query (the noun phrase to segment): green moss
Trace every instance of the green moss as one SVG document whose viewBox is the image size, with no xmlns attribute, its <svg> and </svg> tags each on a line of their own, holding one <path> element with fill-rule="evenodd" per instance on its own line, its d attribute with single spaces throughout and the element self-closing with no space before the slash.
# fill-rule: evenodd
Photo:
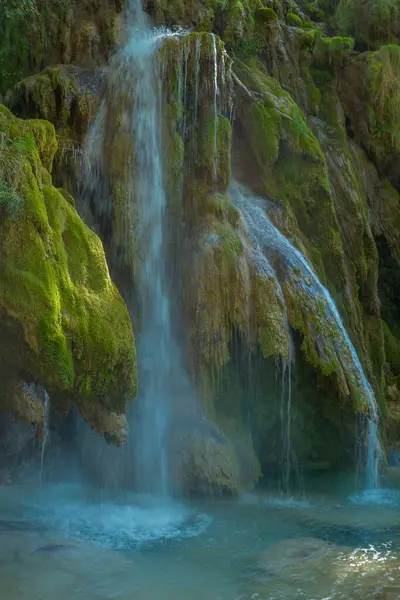
<svg viewBox="0 0 400 600">
<path fill-rule="evenodd" d="M 210 430 L 210 433 L 191 432 L 178 434 L 178 441 L 179 445 L 178 458 L 175 462 L 173 477 L 175 488 L 182 490 L 188 496 L 200 496 L 237 495 L 243 491 L 238 460 L 232 443 L 218 432 Z"/>
<path fill-rule="evenodd" d="M 55 125 L 60 127 L 66 126 L 70 113 L 71 105 L 78 97 L 78 84 L 74 75 L 61 68 L 47 68 L 38 75 L 31 76 L 21 81 L 16 87 L 13 97 L 13 103 L 18 104 L 23 111 L 27 112 L 29 106 L 29 111 L 34 117 L 49 120 Z"/>
<path fill-rule="evenodd" d="M 244 67 L 241 72 L 248 76 L 248 82 L 251 88 L 263 93 L 264 97 L 251 105 L 247 126 L 249 134 L 249 143 L 260 170 L 262 183 L 267 194 L 288 203 L 294 212 L 303 235 L 301 239 L 311 255 L 316 244 L 323 258 L 324 270 L 317 269 L 323 281 L 328 281 L 335 288 L 340 290 L 345 281 L 343 258 L 343 251 L 329 181 L 326 163 L 319 142 L 307 124 L 304 114 L 288 93 L 283 90 L 276 81 L 262 74 L 261 70 L 253 71 L 250 76 Z"/>
<path fill-rule="evenodd" d="M 280 125 L 281 117 L 278 111 L 271 104 L 269 100 L 255 102 L 251 108 L 252 115 L 251 124 L 251 147 L 263 169 L 275 163 L 279 154 L 280 130 Z"/>
<path fill-rule="evenodd" d="M 369 54 L 368 59 L 368 70 L 371 100 L 369 119 L 371 129 L 373 149 L 378 156 L 400 151 L 400 127 L 398 116 L 400 105 L 400 45 L 390 45 L 382 47 L 378 52 Z"/>
<path fill-rule="evenodd" d="M 226 8 L 226 17 L 222 37 L 227 46 L 230 47 L 237 45 L 238 42 L 251 37 L 254 29 L 254 22 L 251 10 L 249 10 L 246 2 L 241 2 L 237 0 L 229 0 L 228 5 Z M 222 8 L 222 14 L 225 12 Z"/>
<path fill-rule="evenodd" d="M 165 23 L 170 25 L 182 22 L 184 18 L 185 14 L 185 4 L 183 0 L 174 0 L 170 1 L 166 0 L 155 0 L 155 3 L 154 3 L 157 21 L 160 23 Z"/>
<path fill-rule="evenodd" d="M 7 0 L 7 6 L 0 13 L 0 33 L 3 41 L 0 50 L 0 94 L 3 94 L 23 78 L 52 64 L 77 64 L 87 67 L 94 67 L 105 63 L 116 42 L 116 16 L 119 11 L 115 2 L 104 2 L 100 0 L 68 0 L 49 0 L 45 2 L 41 0 Z"/>
<path fill-rule="evenodd" d="M 230 121 L 225 116 L 218 116 L 217 156 L 218 170 L 218 178 L 220 182 L 220 189 L 223 191 L 227 189 L 229 185 L 231 177 L 231 155 L 232 133 Z"/>
<path fill-rule="evenodd" d="M 167 136 L 166 158 L 167 158 L 165 166 L 166 180 L 166 185 L 169 197 L 172 199 L 175 206 L 180 199 L 183 182 L 182 173 L 184 154 L 184 144 L 181 135 L 177 132 L 173 135 Z"/>
<path fill-rule="evenodd" d="M 311 2 L 307 2 L 303 3 L 303 7 L 306 12 L 314 21 L 319 22 L 323 21 L 326 17 L 326 11 L 325 2 L 321 2 L 320 0 L 315 0 Z"/>
<path fill-rule="evenodd" d="M 232 338 L 233 327 L 239 326 L 245 310 L 244 302 L 243 275 L 240 266 L 240 257 L 243 252 L 243 244 L 234 229 L 226 222 L 210 221 L 201 244 L 201 252 L 192 268 L 190 302 L 193 312 L 190 318 L 192 325 L 191 341 L 198 357 L 217 373 L 230 360 L 229 343 Z"/>
<path fill-rule="evenodd" d="M 25 202 L 18 220 L 4 219 L 0 229 L 1 262 L 0 309 L 12 321 L 15 331 L 18 360 L 12 368 L 30 372 L 32 379 L 38 380 L 55 398 L 64 399 L 73 398 L 82 409 L 86 403 L 99 403 L 109 410 L 123 411 L 127 402 L 136 391 L 136 375 L 134 343 L 130 319 L 122 299 L 111 281 L 100 240 L 81 220 L 75 210 L 62 194 L 48 183 L 41 183 L 44 168 L 40 160 L 41 155 L 50 168 L 56 145 L 53 127 L 43 122 L 24 122 L 16 119 L 9 112 L 2 110 L 0 118 L 0 129 L 6 136 L 11 133 L 25 142 L 25 151 L 18 157 L 21 165 L 14 186 Z M 8 362 L 9 356 L 2 356 L 2 360 Z M 23 330 L 23 339 L 16 333 Z"/>
<path fill-rule="evenodd" d="M 388 325 L 385 321 L 382 321 L 384 337 L 386 359 L 390 367 L 391 373 L 396 377 L 400 377 L 400 343 L 395 336 L 391 331 Z"/>
<path fill-rule="evenodd" d="M 343 0 L 338 5 L 335 15 L 335 20 L 338 27 L 342 33 L 354 36 L 362 42 L 372 47 L 376 47 L 383 43 L 391 43 L 397 41 L 400 31 L 400 8 L 398 0 Z"/>
<path fill-rule="evenodd" d="M 331 66 L 341 66 L 346 58 L 350 55 L 354 47 L 354 39 L 349 37 L 342 37 L 338 36 L 332 37 L 325 37 L 319 32 L 315 39 L 314 56 L 315 63 L 320 66 L 324 65 Z"/>
<path fill-rule="evenodd" d="M 253 306 L 254 313 L 253 318 L 256 324 L 256 341 L 259 345 L 264 358 L 276 357 L 280 357 L 284 360 L 289 360 L 289 339 L 286 322 L 285 310 L 280 297 L 280 292 L 276 280 L 272 277 L 266 277 L 254 272 L 252 280 Z"/>
<path fill-rule="evenodd" d="M 207 215 L 211 215 L 217 218 L 218 221 L 229 223 L 233 228 L 237 228 L 239 221 L 239 214 L 230 197 L 228 194 L 212 193 L 205 198 L 201 210 L 202 214 Z"/>
<path fill-rule="evenodd" d="M 186 304 L 193 312 L 189 319 L 192 324 L 192 343 L 196 353 L 197 360 L 206 365 L 216 377 L 221 370 L 230 361 L 230 345 L 237 330 L 250 347 L 260 346 L 265 357 L 280 356 L 287 359 L 289 354 L 289 341 L 285 321 L 285 313 L 277 283 L 274 278 L 265 278 L 253 264 L 240 236 L 235 228 L 238 224 L 238 214 L 228 197 L 217 194 L 209 197 L 202 207 L 202 212 L 206 231 L 198 249 L 195 254 L 195 261 L 190 273 L 190 289 L 189 300 Z"/>
<path fill-rule="evenodd" d="M 303 26 L 303 22 L 302 20 L 297 14 L 293 13 L 289 13 L 287 16 L 287 20 L 288 24 L 289 24 L 296 27 L 301 27 Z"/>
<path fill-rule="evenodd" d="M 271 8 L 259 8 L 255 13 L 254 17 L 257 25 L 261 25 L 273 23 L 276 23 L 278 19 L 276 12 Z"/>
<path fill-rule="evenodd" d="M 7 217 L 14 219 L 18 218 L 21 212 L 24 203 L 24 199 L 18 193 L 13 186 L 3 181 L 0 181 L 0 211 L 5 211 Z"/>
</svg>

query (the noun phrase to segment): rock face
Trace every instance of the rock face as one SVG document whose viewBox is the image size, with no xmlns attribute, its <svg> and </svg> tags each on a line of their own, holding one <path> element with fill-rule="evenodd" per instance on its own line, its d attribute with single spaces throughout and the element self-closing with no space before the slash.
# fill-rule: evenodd
<svg viewBox="0 0 400 600">
<path fill-rule="evenodd" d="M 333 299 L 379 405 L 382 444 L 395 447 L 399 439 L 400 373 L 400 288 L 399 57 L 400 5 L 379 0 L 318 0 L 313 3 L 288 0 L 211 1 L 149 0 L 142 3 L 157 24 L 191 29 L 186 35 L 163 40 L 156 53 L 163 101 L 163 143 L 167 202 L 169 284 L 175 293 L 174 322 L 185 351 L 186 367 L 210 427 L 205 431 L 182 430 L 174 474 L 186 492 L 237 491 L 282 465 L 282 439 L 304 466 L 326 465 L 339 469 L 352 463 L 358 415 L 370 410 L 362 394 L 362 382 L 351 375 L 351 361 L 342 348 L 340 327 L 327 319 L 327 304 L 311 292 L 311 281 L 269 248 L 272 271 L 264 266 L 265 247 L 256 248 L 232 193 L 232 175 L 266 200 L 269 222 L 292 242 Z M 63 269 L 54 271 L 51 260 L 45 261 L 45 299 L 37 292 L 49 332 L 40 327 L 40 314 L 28 315 L 31 290 L 25 295 L 7 285 L 0 302 L 11 295 L 16 307 L 5 310 L 3 339 L 20 339 L 20 363 L 30 374 L 35 370 L 61 407 L 70 393 L 86 419 L 101 431 L 110 430 L 107 413 L 123 411 L 125 394 L 133 388 L 131 334 L 123 305 L 109 278 L 98 237 L 86 229 L 69 203 L 70 195 L 52 188 L 48 173 L 56 147 L 49 125 L 17 122 L 5 109 L 1 114 L 7 131 L 28 129 L 37 147 L 28 157 L 32 166 L 25 187 L 34 190 L 28 230 L 23 229 L 23 216 L 13 220 L 19 209 L 19 193 L 13 193 L 4 230 L 4 261 L 17 269 L 18 281 L 25 281 L 18 262 L 29 250 L 28 271 L 34 273 L 37 237 L 44 248 L 40 258 L 56 256 Z M 136 146 L 128 125 L 135 80 L 113 72 L 113 63 L 95 75 L 92 67 L 104 65 L 118 39 L 116 24 L 123 6 L 110 0 L 72 4 L 66 13 L 46 12 L 38 0 L 36 22 L 58 32 L 60 43 L 51 42 L 47 57 L 39 56 L 45 31 L 39 28 L 38 46 L 31 45 L 28 54 L 17 58 L 21 82 L 16 86 L 5 72 L 3 90 L 12 109 L 21 117 L 48 119 L 55 125 L 61 150 L 55 157 L 55 181 L 69 192 L 78 193 L 81 163 L 64 158 L 86 149 L 92 171 L 100 184 L 91 189 L 90 211 L 121 287 L 139 294 L 137 232 L 139 216 L 134 174 Z M 103 134 L 95 138 L 95 151 L 83 142 L 97 111 Z M 26 14 L 10 12 L 0 24 L 13 34 Z M 284 429 L 285 411 L 291 410 L 290 444 Z M 117 422 L 117 437 L 124 434 L 124 424 Z M 127 333 L 116 339 L 114 331 Z"/>
<path fill-rule="evenodd" d="M 52 186 L 50 172 L 57 143 L 53 126 L 45 121 L 22 121 L 14 117 L 5 107 L 0 107 L 0 123 L 2 149 L 0 165 L 0 208 L 2 215 L 0 234 L 0 310 L 1 318 L 0 335 L 1 379 L 9 403 L 11 391 L 6 389 L 22 376 L 37 381 L 47 390 L 55 406 L 66 412 L 71 399 L 77 404 L 83 416 L 99 432 L 119 439 L 121 426 L 119 414 L 124 412 L 127 403 L 136 393 L 136 370 L 134 341 L 129 315 L 122 299 L 110 278 L 101 241 L 80 219 L 67 194 Z M 36 418 L 27 410 L 23 416 L 34 423 Z M 18 402 L 11 401 L 15 411 Z"/>
<path fill-rule="evenodd" d="M 0 30 L 3 41 L 0 56 L 2 75 L 0 82 L 0 94 L 5 92 L 9 87 L 27 75 L 39 71 L 46 66 L 59 63 L 84 65 L 93 68 L 104 65 L 117 41 L 119 33 L 118 16 L 125 3 L 120 0 L 91 0 L 64 2 L 59 0 L 23 2 L 19 0 L 11 0 L 0 14 Z"/>
</svg>

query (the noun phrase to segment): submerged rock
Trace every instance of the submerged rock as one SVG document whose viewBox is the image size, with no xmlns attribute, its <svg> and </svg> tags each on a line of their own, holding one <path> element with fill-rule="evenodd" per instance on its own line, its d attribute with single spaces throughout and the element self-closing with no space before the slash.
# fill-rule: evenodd
<svg viewBox="0 0 400 600">
<path fill-rule="evenodd" d="M 332 557 L 337 553 L 337 549 L 334 545 L 317 538 L 299 538 L 297 539 L 281 540 L 272 544 L 262 555 L 258 560 L 259 567 L 270 573 L 278 575 L 285 569 L 290 569 L 293 577 L 298 577 L 303 578 L 305 561 L 309 563 L 307 568 L 312 572 L 321 567 L 323 568 L 329 560 Z"/>
</svg>

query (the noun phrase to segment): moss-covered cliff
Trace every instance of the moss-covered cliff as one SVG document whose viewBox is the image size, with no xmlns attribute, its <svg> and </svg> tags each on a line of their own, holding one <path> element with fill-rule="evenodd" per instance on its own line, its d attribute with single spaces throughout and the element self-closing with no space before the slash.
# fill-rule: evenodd
<svg viewBox="0 0 400 600">
<path fill-rule="evenodd" d="M 120 438 L 121 421 L 116 414 L 124 412 L 127 403 L 136 393 L 136 370 L 134 341 L 129 316 L 123 301 L 110 278 L 101 242 L 94 232 L 87 228 L 77 214 L 72 197 L 67 192 L 53 188 L 50 173 L 57 144 L 53 126 L 47 121 L 22 121 L 14 117 L 5 107 L 0 107 L 1 152 L 0 159 L 0 208 L 1 214 L 0 239 L 0 311 L 2 316 L 0 330 L 0 349 L 3 388 L 7 388 L 10 382 L 21 379 L 39 382 L 48 392 L 54 405 L 65 411 L 71 399 L 76 403 L 85 419 L 99 432 Z M 119 427 L 114 432 L 113 412 Z"/>
</svg>

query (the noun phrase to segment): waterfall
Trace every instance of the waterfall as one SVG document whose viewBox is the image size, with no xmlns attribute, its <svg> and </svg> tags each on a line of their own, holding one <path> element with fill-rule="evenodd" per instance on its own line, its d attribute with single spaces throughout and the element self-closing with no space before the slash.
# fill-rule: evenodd
<svg viewBox="0 0 400 600">
<path fill-rule="evenodd" d="M 194 122 L 197 123 L 198 108 L 199 86 L 200 66 L 201 44 L 201 38 L 197 36 L 196 43 L 195 68 L 195 75 L 194 98 Z"/>
<path fill-rule="evenodd" d="M 46 446 L 49 438 L 50 428 L 50 402 L 48 394 L 44 389 L 40 388 L 37 390 L 41 393 L 43 404 L 43 412 L 42 431 L 41 450 L 40 473 L 40 482 L 42 483 L 43 479 L 43 475 L 44 457 Z"/>
<path fill-rule="evenodd" d="M 297 470 L 292 441 L 292 365 L 294 358 L 293 344 L 288 319 L 286 304 L 281 285 L 273 266 L 263 251 L 261 241 L 255 233 L 256 229 L 256 222 L 249 213 L 243 223 L 245 236 L 241 238 L 247 255 L 251 263 L 260 277 L 265 277 L 274 281 L 276 292 L 280 300 L 283 310 L 285 330 L 289 352 L 288 359 L 282 359 L 281 368 L 281 387 L 280 408 L 281 434 L 282 449 L 281 454 L 281 482 L 283 491 L 288 494 L 290 490 L 291 472 Z M 239 201 L 238 209 L 240 213 L 240 201 L 241 189 L 234 181 L 231 185 L 231 196 Z"/>
<path fill-rule="evenodd" d="M 129 276 L 139 293 L 133 294 L 140 303 L 140 328 L 136 333 L 139 377 L 139 396 L 131 410 L 132 454 L 129 459 L 137 489 L 163 496 L 169 495 L 171 486 L 169 471 L 168 444 L 172 415 L 172 405 L 177 395 L 188 396 L 180 389 L 188 382 L 181 365 L 180 353 L 171 330 L 170 302 L 166 279 L 166 246 L 164 238 L 164 218 L 166 207 L 162 151 L 162 66 L 157 60 L 157 51 L 165 38 L 179 35 L 163 28 L 151 29 L 140 0 L 130 0 L 127 10 L 127 36 L 125 44 L 111 60 L 105 83 L 103 98 L 96 120 L 88 136 L 84 202 L 88 204 L 85 194 L 91 198 L 94 215 L 105 221 L 109 236 L 111 220 L 112 234 L 110 244 L 114 266 L 125 270 L 129 266 Z M 187 54 L 184 71 L 179 63 L 180 101 L 185 102 L 187 67 Z M 125 149 L 115 162 L 109 145 Z"/>
<path fill-rule="evenodd" d="M 373 390 L 365 375 L 360 360 L 347 332 L 334 301 L 327 289 L 323 286 L 303 254 L 286 238 L 282 235 L 269 218 L 264 208 L 266 203 L 262 199 L 253 197 L 240 185 L 233 181 L 230 192 L 232 199 L 240 213 L 243 222 L 259 252 L 260 248 L 271 264 L 277 262 L 283 272 L 281 285 L 285 285 L 285 292 L 303 303 L 312 307 L 323 307 L 323 318 L 327 331 L 334 331 L 333 342 L 337 360 L 354 389 L 358 390 L 368 411 L 366 477 L 366 485 L 369 490 L 378 487 L 379 462 L 382 452 L 378 436 L 378 425 L 379 421 L 377 405 Z M 290 430 L 290 405 L 288 405 L 287 416 L 287 430 Z M 291 452 L 288 445 L 286 451 Z"/>
<path fill-rule="evenodd" d="M 296 463 L 294 455 L 294 450 L 292 440 L 292 421 L 293 417 L 292 412 L 292 357 L 287 361 L 282 361 L 281 406 L 280 413 L 282 440 L 282 461 L 282 469 L 281 478 L 284 492 L 288 494 L 290 490 L 290 481 L 292 468 L 297 473 Z"/>
<path fill-rule="evenodd" d="M 218 120 L 217 99 L 219 91 L 218 86 L 218 63 L 217 50 L 216 39 L 214 34 L 212 34 L 212 41 L 213 63 L 213 102 L 214 124 L 214 140 L 213 144 L 214 148 L 213 167 L 213 172 L 214 180 L 217 178 L 218 162 L 217 144 L 218 128 Z"/>
<path fill-rule="evenodd" d="M 140 208 L 140 246 L 143 259 L 139 275 L 142 306 L 142 324 L 138 347 L 138 356 L 140 383 L 139 398 L 140 421 L 135 454 L 137 484 L 139 488 L 165 495 L 169 492 L 169 480 L 166 436 L 170 417 L 170 389 L 168 383 L 175 357 L 171 333 L 170 312 L 170 301 L 166 290 L 163 227 L 166 200 L 164 186 L 160 139 L 161 134 L 159 89 L 155 56 L 156 44 L 162 34 L 157 30 L 151 31 L 140 0 L 132 0 L 129 13 L 128 40 L 121 54 L 130 61 L 135 75 L 135 87 L 132 101 L 131 128 L 136 151 L 135 186 Z"/>
</svg>

